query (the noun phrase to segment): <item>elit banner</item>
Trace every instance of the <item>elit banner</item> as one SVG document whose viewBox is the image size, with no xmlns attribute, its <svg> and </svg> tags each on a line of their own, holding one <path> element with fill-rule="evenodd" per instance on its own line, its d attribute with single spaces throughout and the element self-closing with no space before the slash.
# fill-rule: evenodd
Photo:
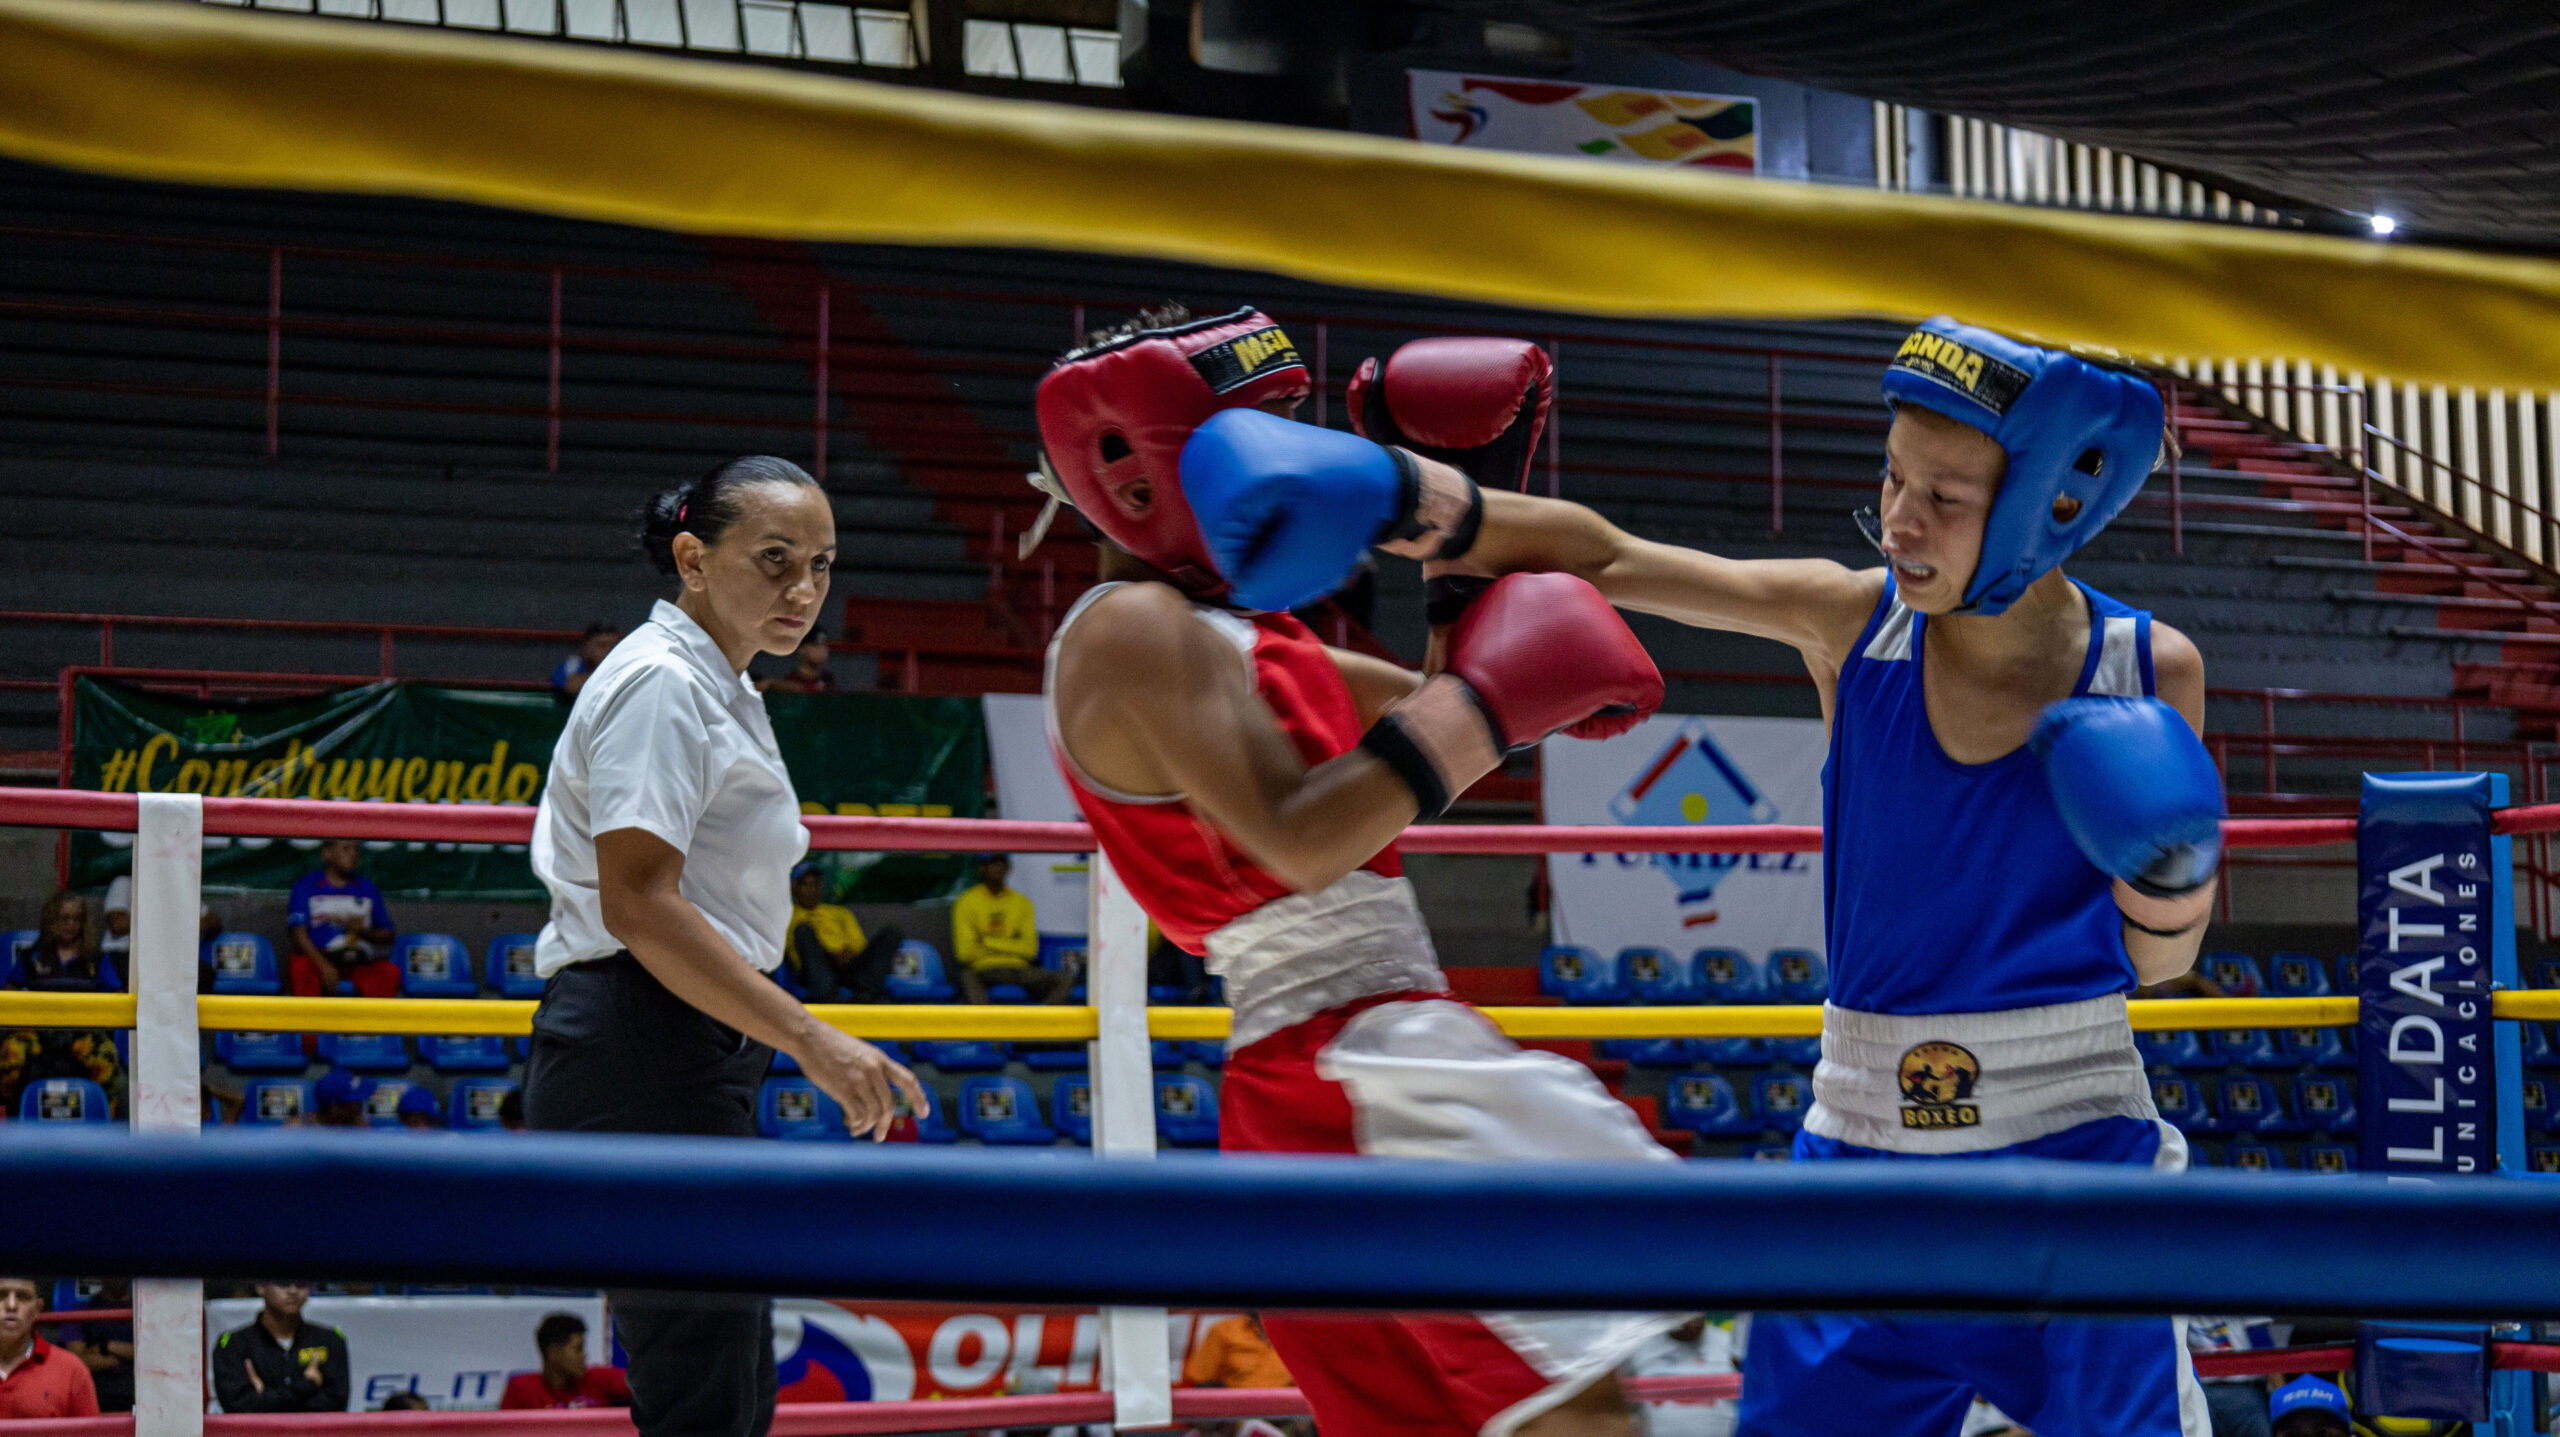
<svg viewBox="0 0 2560 1437">
<path fill-rule="evenodd" d="M 1554 825 L 1611 824 L 1638 826 L 1820 824 L 1822 815 L 1820 776 L 1827 738 L 1820 720 L 1656 715 L 1625 735 L 1594 742 L 1553 736 L 1541 748 L 1543 819 Z M 1611 952 L 1636 945 L 1686 952 L 1705 947 L 1736 948 L 1764 960 L 1773 948 L 1824 949 L 1821 854 L 1746 855 L 1557 853 L 1548 856 L 1554 940 Z"/>
<path fill-rule="evenodd" d="M 112 792 L 187 792 L 217 796 L 530 806 L 538 801 L 570 705 L 547 693 L 443 687 L 391 681 L 305 698 L 244 703 L 205 702 L 82 678 L 74 694 L 73 786 Z M 866 694 L 770 695 L 765 704 L 805 813 L 979 817 L 984 808 L 987 740 L 976 700 Z M 364 870 L 386 893 L 496 899 L 540 898 L 523 846 L 381 841 L 368 843 Z M 910 902 L 951 892 L 964 877 L 964 861 L 939 855 L 823 854 L 836 873 L 832 889 L 856 902 Z M 286 839 L 207 837 L 205 884 L 221 891 L 284 890 L 315 865 L 319 837 Z M 130 836 L 74 831 L 72 884 L 92 887 L 128 870 Z"/>
<path fill-rule="evenodd" d="M 2496 1080 L 2491 1015 L 2493 937 L 2506 917 L 2497 911 L 2492 866 L 2490 774 L 2370 775 L 2364 777 L 2358 829 L 2360 1169 L 2367 1172 L 2481 1174 L 2494 1168 Z"/>
<path fill-rule="evenodd" d="M 781 1402 L 896 1401 L 1096 1390 L 1101 1384 L 1099 1315 L 1091 1309 L 780 1299 L 774 1305 L 774 1335 Z M 1168 1352 L 1176 1374 L 1205 1333 L 1235 1312 L 1174 1311 L 1167 1315 Z"/>
</svg>

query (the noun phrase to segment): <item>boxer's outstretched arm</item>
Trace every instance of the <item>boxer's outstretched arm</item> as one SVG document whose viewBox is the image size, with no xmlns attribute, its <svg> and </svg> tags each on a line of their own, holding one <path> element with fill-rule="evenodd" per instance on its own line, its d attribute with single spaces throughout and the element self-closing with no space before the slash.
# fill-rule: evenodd
<svg viewBox="0 0 2560 1437">
<path fill-rule="evenodd" d="M 1067 631 L 1053 687 L 1061 738 L 1079 767 L 1102 783 L 1137 794 L 1178 794 L 1276 877 L 1302 891 L 1322 888 L 1369 861 L 1418 815 L 1416 800 L 1407 782 L 1369 752 L 1357 749 L 1314 767 L 1307 766 L 1254 689 L 1247 661 L 1234 644 L 1197 618 L 1179 592 L 1163 584 L 1131 584 L 1096 603 Z M 1378 687 L 1385 679 L 1362 665 L 1363 688 Z"/>
</svg>

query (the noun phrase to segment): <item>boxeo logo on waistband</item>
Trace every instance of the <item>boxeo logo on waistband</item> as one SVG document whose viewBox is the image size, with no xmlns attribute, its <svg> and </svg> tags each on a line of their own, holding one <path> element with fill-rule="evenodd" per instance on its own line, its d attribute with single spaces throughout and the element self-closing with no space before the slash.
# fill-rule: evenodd
<svg viewBox="0 0 2560 1437">
<path fill-rule="evenodd" d="M 1959 390 L 1997 414 L 2004 416 L 2031 380 L 2025 372 L 2001 360 L 1940 335 L 1917 330 L 1904 341 L 1891 365 Z"/>
<path fill-rule="evenodd" d="M 1272 371 L 1293 366 L 1303 367 L 1303 360 L 1283 331 L 1276 326 L 1255 330 L 1191 355 L 1192 364 L 1213 393 L 1224 394 Z"/>
<path fill-rule="evenodd" d="M 1917 1129 L 1948 1129 L 1978 1126 L 1980 1122 L 1979 1107 L 1968 1102 L 1982 1071 L 1978 1060 L 1968 1049 L 1953 1043 L 1932 1040 L 1912 1047 L 1900 1059 L 1898 1079 L 1905 1106 L 1899 1111 L 1903 1127 Z"/>
</svg>

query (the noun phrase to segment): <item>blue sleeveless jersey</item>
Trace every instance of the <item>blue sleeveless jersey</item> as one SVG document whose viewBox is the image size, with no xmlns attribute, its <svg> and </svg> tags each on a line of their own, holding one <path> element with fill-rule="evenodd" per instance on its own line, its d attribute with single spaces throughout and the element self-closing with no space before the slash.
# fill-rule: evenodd
<svg viewBox="0 0 2560 1437">
<path fill-rule="evenodd" d="M 2036 757 L 2025 747 L 1983 765 L 1958 764 L 1942 750 L 1926 714 L 1922 678 L 1926 617 L 1902 605 L 1890 577 L 1877 609 L 1842 668 L 1824 772 L 1825 894 L 1833 1004 L 1884 1014 L 1979 1012 L 2066 1003 L 2128 991 L 2136 985 L 2109 879 L 2086 859 L 2068 834 Z M 2075 695 L 2152 696 L 2150 616 L 2078 584 L 2090 604 L 2092 631 Z"/>
</svg>

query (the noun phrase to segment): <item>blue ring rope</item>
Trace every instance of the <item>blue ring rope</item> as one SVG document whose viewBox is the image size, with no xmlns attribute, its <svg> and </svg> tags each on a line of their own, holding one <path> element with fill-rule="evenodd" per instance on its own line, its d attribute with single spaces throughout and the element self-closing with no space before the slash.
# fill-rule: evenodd
<svg viewBox="0 0 2560 1437">
<path fill-rule="evenodd" d="M 0 1222 L 11 1264 L 38 1269 L 176 1276 L 325 1275 L 329 1277 L 734 1289 L 838 1296 L 1368 1308 L 1726 1308 L 2077 1312 L 2268 1311 L 2491 1317 L 2548 1314 L 2560 1293 L 2560 1184 L 2470 1178 L 2437 1183 L 2133 1170 L 2033 1162 L 1589 1165 L 1170 1155 L 1159 1161 L 707 1139 L 548 1134 L 423 1140 L 323 1132 L 209 1133 L 199 1140 L 11 1124 L 0 1135 Z"/>
</svg>

